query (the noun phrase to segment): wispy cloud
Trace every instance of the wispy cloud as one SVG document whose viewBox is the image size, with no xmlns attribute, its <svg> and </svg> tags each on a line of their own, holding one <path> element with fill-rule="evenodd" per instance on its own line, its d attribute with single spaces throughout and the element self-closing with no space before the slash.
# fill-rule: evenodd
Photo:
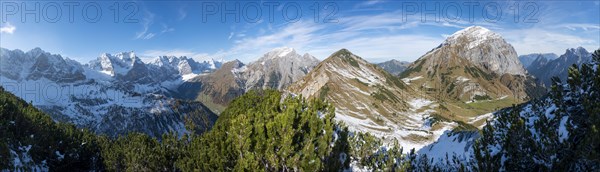
<svg viewBox="0 0 600 172">
<path fill-rule="evenodd" d="M 145 14 L 140 23 L 141 23 L 142 27 L 142 30 L 136 33 L 136 35 L 135 39 L 147 40 L 166 33 L 175 31 L 175 29 L 171 27 L 170 27 L 165 23 L 160 23 L 159 27 L 153 24 L 158 23 L 160 22 L 155 22 L 155 14 L 145 10 Z M 160 26 L 160 31 L 159 29 Z"/>
<path fill-rule="evenodd" d="M 155 14 L 152 13 L 148 11 L 145 11 L 145 14 L 140 23 L 141 23 L 142 27 L 142 30 L 136 33 L 136 39 L 145 39 L 143 40 L 151 39 L 155 34 L 149 31 L 150 27 L 154 22 Z"/>
<path fill-rule="evenodd" d="M 559 55 L 563 53 L 566 48 L 573 48 L 581 46 L 587 49 L 597 49 L 600 45 L 598 38 L 600 37 L 600 32 L 596 31 L 596 35 L 592 34 L 588 37 L 584 37 L 576 35 L 565 33 L 564 30 L 550 29 L 553 27 L 533 27 L 535 28 L 516 29 L 500 31 L 500 33 L 516 50 L 518 54 L 543 53 L 551 52 Z"/>
<path fill-rule="evenodd" d="M 580 46 L 594 49 L 599 47 L 600 26 L 589 23 L 571 23 L 546 21 L 531 24 L 513 23 L 510 19 L 506 21 L 493 23 L 484 21 L 483 18 L 477 18 L 473 21 L 464 19 L 459 21 L 450 21 L 442 20 L 438 22 L 431 21 L 421 22 L 421 15 L 411 15 L 406 19 L 402 19 L 402 11 L 397 10 L 374 14 L 370 13 L 357 15 L 341 15 L 338 23 L 316 23 L 311 20 L 301 20 L 297 22 L 274 25 L 270 23 L 253 23 L 251 27 L 243 27 L 238 30 L 234 27 L 226 38 L 233 43 L 230 48 L 210 53 L 204 53 L 181 50 L 159 51 L 154 50 L 145 52 L 145 54 L 154 56 L 163 55 L 188 56 L 197 59 L 216 58 L 239 59 L 245 62 L 252 61 L 274 48 L 285 46 L 294 48 L 300 53 L 309 53 L 321 59 L 342 48 L 346 48 L 368 60 L 375 61 L 393 58 L 406 61 L 413 61 L 438 45 L 456 30 L 475 25 L 483 26 L 502 35 L 508 42 L 514 46 L 518 54 L 524 54 L 542 52 L 550 52 L 561 54 L 564 49 Z M 556 18 L 550 8 L 541 8 L 539 18 L 549 19 L 561 19 L 560 16 Z M 367 1 L 359 4 L 373 6 L 383 3 L 385 1 Z M 255 27 L 260 27 L 254 31 L 245 32 Z"/>
<path fill-rule="evenodd" d="M 162 26 L 163 28 L 161 32 L 159 33 L 163 34 L 168 32 L 172 32 L 176 30 L 175 29 L 171 27 L 170 27 L 167 25 L 163 23 Z"/>
<path fill-rule="evenodd" d="M 422 22 L 419 15 L 413 15 L 406 19 L 402 19 L 402 11 L 388 12 L 373 14 L 342 16 L 339 23 L 330 24 L 316 23 L 307 20 L 273 27 L 267 30 L 261 30 L 258 35 L 236 40 L 232 34 L 230 38 L 234 40 L 234 47 L 220 54 L 232 58 L 237 58 L 246 62 L 259 57 L 264 53 L 274 48 L 283 46 L 294 47 L 301 53 L 307 52 L 322 59 L 339 49 L 346 48 L 367 59 L 376 60 L 384 58 L 398 58 L 399 60 L 412 61 L 438 45 L 456 30 L 475 25 L 482 26 L 500 34 L 516 49 L 518 54 L 523 54 L 544 52 L 563 53 L 565 49 L 581 46 L 587 49 L 595 49 L 600 47 L 600 25 L 588 23 L 574 23 L 562 22 L 558 23 L 550 21 L 534 23 L 512 23 L 512 18 L 505 21 L 495 22 L 488 22 L 478 17 L 474 21 L 462 20 L 458 21 Z M 551 19 L 554 14 L 544 9 L 540 9 L 540 18 Z"/>
<path fill-rule="evenodd" d="M 600 25 L 591 24 L 577 23 L 569 23 L 565 24 L 560 24 L 555 26 L 555 28 L 561 28 L 559 27 L 570 29 L 568 30 L 576 31 L 580 29 L 584 31 L 596 30 L 600 30 Z"/>
<path fill-rule="evenodd" d="M 223 53 L 217 54 L 223 56 L 219 58 L 227 57 L 232 58 L 236 58 L 246 62 L 250 60 L 258 57 L 264 53 L 274 48 L 285 46 L 293 47 L 297 49 L 301 49 L 318 40 L 315 33 L 323 29 L 323 26 L 319 26 L 309 21 L 301 21 L 277 28 L 275 32 L 269 32 L 269 33 L 256 36 L 242 36 L 234 40 L 234 45 L 231 49 L 227 50 Z"/>
<path fill-rule="evenodd" d="M 597 49 L 600 45 L 600 25 L 597 25 L 600 21 L 598 8 L 581 8 L 577 6 L 568 6 L 575 4 L 570 2 L 556 1 L 540 1 L 535 4 L 539 6 L 539 11 L 537 17 L 538 21 L 531 23 L 519 23 L 512 27 L 508 27 L 512 25 L 505 25 L 509 28 L 498 31 L 505 39 L 514 46 L 518 54 L 541 53 L 550 53 L 563 54 L 567 48 L 573 48 L 581 46 L 589 50 Z M 585 6 L 594 5 L 589 2 L 582 1 L 580 5 Z"/>
<path fill-rule="evenodd" d="M 325 58 L 334 52 L 342 48 L 346 48 L 368 59 L 395 58 L 401 58 L 401 60 L 411 61 L 425 53 L 442 42 L 444 38 L 439 36 L 439 34 L 435 35 L 424 32 L 417 33 L 403 32 L 403 30 L 412 29 L 425 25 L 448 28 L 464 28 L 471 24 L 465 23 L 463 24 L 443 22 L 439 23 L 423 23 L 419 21 L 413 21 L 407 22 L 398 17 L 398 12 L 391 12 L 382 14 L 372 15 L 348 16 L 339 22 L 341 23 L 329 24 L 316 23 L 309 20 L 302 20 L 298 22 L 279 26 L 262 32 L 257 36 L 248 36 L 241 39 L 234 39 L 234 47 L 219 55 L 227 56 L 227 58 L 235 58 L 248 62 L 259 57 L 264 53 L 269 51 L 274 48 L 285 46 L 295 48 L 300 53 L 307 52 L 321 59 Z M 230 39 L 235 37 L 230 33 Z"/>
<path fill-rule="evenodd" d="M 186 12 L 185 7 L 182 7 L 178 9 L 178 20 L 182 20 L 186 18 L 187 16 L 187 10 Z"/>
<path fill-rule="evenodd" d="M 228 37 L 228 41 L 229 40 L 233 37 L 234 33 L 235 32 L 230 32 L 230 33 Z"/>
<path fill-rule="evenodd" d="M 16 27 L 7 22 L 4 26 L 0 27 L 0 33 L 13 34 L 16 29 Z"/>
<path fill-rule="evenodd" d="M 145 40 L 153 38 L 155 35 L 154 33 L 147 33 L 149 34 L 144 34 L 146 35 L 141 38 L 142 39 L 144 39 Z"/>
<path fill-rule="evenodd" d="M 382 0 L 369 0 L 362 2 L 355 5 L 355 8 L 359 8 L 371 6 L 378 4 L 384 3 L 386 1 Z"/>
</svg>

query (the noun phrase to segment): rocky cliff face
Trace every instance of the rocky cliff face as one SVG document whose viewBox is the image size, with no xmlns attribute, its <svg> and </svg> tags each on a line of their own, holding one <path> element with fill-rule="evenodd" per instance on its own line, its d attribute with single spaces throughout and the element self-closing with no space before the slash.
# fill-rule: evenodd
<svg viewBox="0 0 600 172">
<path fill-rule="evenodd" d="M 540 57 L 529 66 L 528 70 L 532 75 L 536 77 L 540 84 L 546 85 L 547 87 L 551 85 L 551 78 L 555 76 L 559 77 L 563 81 L 567 79 L 568 72 L 568 68 L 575 64 L 580 65 L 584 63 L 590 62 L 592 58 L 591 53 L 581 47 L 573 48 L 567 49 L 565 53 L 558 58 L 553 60 L 549 60 Z"/>
<path fill-rule="evenodd" d="M 479 67 L 490 71 L 500 75 L 505 74 L 520 75 L 524 76 L 527 73 L 518 59 L 516 52 L 512 46 L 503 39 L 500 35 L 480 26 L 472 26 L 459 31 L 449 37 L 437 48 L 432 51 L 433 52 L 442 47 L 452 47 L 455 49 L 460 49 L 456 55 L 460 57 L 468 59 L 471 62 Z"/>
<path fill-rule="evenodd" d="M 538 56 L 535 60 L 531 62 L 531 63 L 527 69 L 530 74 L 534 75 L 540 71 L 544 67 L 545 67 L 550 60 L 551 59 L 546 58 L 542 56 Z"/>
<path fill-rule="evenodd" d="M 295 81 L 299 80 L 311 70 L 315 66 L 319 63 L 319 60 L 309 54 L 300 55 L 292 48 L 283 47 L 275 49 L 265 54 L 260 58 L 258 60 L 247 65 L 246 69 L 239 72 L 246 80 L 245 89 L 263 89 L 267 88 L 278 89 L 280 90 L 288 86 Z"/>
<path fill-rule="evenodd" d="M 68 59 L 63 59 L 62 56 L 45 52 L 39 48 L 36 48 L 26 53 L 19 50 L 12 51 L 2 48 L 2 52 L 0 60 L 0 73 L 6 78 L 19 81 L 24 80 L 37 80 L 43 78 L 59 83 L 63 83 L 81 81 L 86 79 L 83 67 L 78 62 Z"/>
<path fill-rule="evenodd" d="M 181 76 L 213 72 L 215 70 L 221 67 L 223 62 L 219 61 L 211 60 L 200 62 L 198 62 L 190 58 L 183 56 L 179 57 L 171 56 L 161 56 L 148 63 L 160 72 L 173 76 Z"/>
<path fill-rule="evenodd" d="M 535 53 L 533 54 L 521 55 L 518 57 L 520 61 L 527 70 L 529 71 L 528 68 L 531 64 L 539 58 L 545 59 L 548 60 L 553 60 L 559 57 L 556 54 L 552 53 Z"/>
</svg>

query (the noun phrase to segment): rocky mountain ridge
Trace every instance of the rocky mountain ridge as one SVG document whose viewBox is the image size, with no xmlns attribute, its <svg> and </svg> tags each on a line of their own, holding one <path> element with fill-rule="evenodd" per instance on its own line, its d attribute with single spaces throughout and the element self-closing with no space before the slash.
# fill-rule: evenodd
<svg viewBox="0 0 600 172">
<path fill-rule="evenodd" d="M 535 76 L 539 83 L 547 86 L 551 86 L 551 77 L 558 76 L 562 80 L 566 80 L 568 68 L 574 64 L 579 65 L 590 62 L 592 59 L 592 54 L 582 47 L 578 47 L 576 48 L 571 48 L 566 50 L 565 53 L 556 59 L 552 60 L 547 60 L 543 58 L 538 58 L 528 67 L 528 71 L 534 76 Z"/>
<path fill-rule="evenodd" d="M 291 84 L 301 79 L 318 64 L 319 60 L 309 54 L 299 55 L 293 48 L 281 47 L 266 53 L 256 61 L 247 65 L 237 60 L 231 61 L 224 64 L 221 68 L 210 74 L 199 76 L 183 83 L 178 89 L 179 94 L 182 98 L 201 101 L 214 111 L 218 113 L 222 111 L 233 99 L 250 90 L 257 89 L 275 89 L 282 90 Z"/>
<path fill-rule="evenodd" d="M 519 57 L 518 57 L 520 61 L 526 69 L 537 59 L 541 57 L 540 56 L 544 59 L 551 60 L 553 60 L 559 57 L 557 55 L 553 53 L 532 53 L 534 54 L 519 55 Z"/>
<path fill-rule="evenodd" d="M 390 142 L 394 139 L 398 139 L 401 145 L 408 150 L 412 148 L 418 149 L 434 141 L 445 131 L 459 125 L 451 121 L 439 120 L 436 115 L 441 104 L 432 97 L 422 94 L 417 90 L 413 89 L 396 77 L 374 64 L 368 62 L 347 50 L 343 49 L 334 53 L 318 65 L 301 80 L 290 86 L 287 90 L 293 96 L 302 96 L 308 98 L 323 99 L 333 104 L 336 109 L 335 119 L 347 125 L 351 131 L 366 132 Z"/>
</svg>

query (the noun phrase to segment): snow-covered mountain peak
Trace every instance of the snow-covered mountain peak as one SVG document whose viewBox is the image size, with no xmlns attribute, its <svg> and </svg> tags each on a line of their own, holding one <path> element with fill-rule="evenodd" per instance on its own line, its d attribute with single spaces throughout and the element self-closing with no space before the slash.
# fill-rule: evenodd
<svg viewBox="0 0 600 172">
<path fill-rule="evenodd" d="M 5 77 L 8 79 L 17 81 L 26 80 L 38 80 L 44 78 L 56 82 L 66 82 L 79 81 L 85 78 L 82 73 L 83 69 L 80 63 L 72 60 L 63 58 L 61 55 L 48 53 L 39 48 L 35 48 L 27 52 L 26 53 L 20 50 L 9 50 L 3 48 L 0 58 L 0 76 Z"/>
<path fill-rule="evenodd" d="M 121 52 L 116 54 L 115 57 L 116 57 L 121 60 L 126 61 L 131 61 L 135 59 L 136 58 L 137 58 L 134 52 L 132 51 L 130 52 Z"/>
<path fill-rule="evenodd" d="M 212 59 L 206 60 L 205 60 L 201 63 L 207 64 L 205 65 L 209 68 L 207 69 L 214 70 L 219 69 L 222 65 L 223 64 L 225 63 L 224 60 L 220 59 L 222 60 L 217 60 L 210 58 Z"/>
<path fill-rule="evenodd" d="M 462 36 L 467 36 L 472 37 L 485 39 L 486 38 L 497 38 L 501 36 L 493 32 L 486 28 L 479 26 L 471 26 L 456 32 L 452 35 L 451 34 L 450 38 Z"/>
<path fill-rule="evenodd" d="M 95 60 L 90 61 L 88 65 L 91 69 L 107 74 L 111 76 L 116 76 L 117 74 L 124 75 L 128 73 L 130 69 L 134 67 L 134 65 L 145 65 L 142 60 L 137 57 L 134 52 L 121 52 L 114 55 L 107 53 L 102 54 Z"/>
<path fill-rule="evenodd" d="M 50 63 L 63 62 L 61 61 L 69 60 L 64 58 L 61 55 L 57 54 L 52 54 L 45 51 L 38 47 L 35 48 L 31 50 L 26 53 L 25 54 L 36 61 L 43 60 L 43 61 L 47 61 Z M 21 50 L 16 50 L 19 51 Z"/>
<path fill-rule="evenodd" d="M 272 59 L 290 57 L 294 57 L 301 56 L 296 53 L 295 49 L 287 47 L 279 47 L 281 48 L 276 48 L 263 55 L 258 61 L 264 61 Z"/>
<path fill-rule="evenodd" d="M 246 70 L 244 69 L 236 70 L 236 72 L 244 71 L 243 77 L 246 81 L 245 85 L 247 89 L 258 88 L 272 88 L 281 89 L 300 79 L 308 73 L 313 67 L 317 65 L 319 61 L 309 54 L 301 55 L 296 52 L 293 48 L 286 47 L 276 48 L 265 54 L 255 62 L 249 63 Z"/>
<path fill-rule="evenodd" d="M 155 70 L 160 70 L 162 74 L 169 76 L 178 75 L 186 75 L 193 74 L 189 76 L 191 76 L 209 72 L 213 71 L 221 67 L 222 62 L 211 59 L 200 62 L 196 61 L 192 58 L 189 58 L 185 56 L 160 56 L 155 58 L 147 64 L 153 67 L 158 69 Z"/>
<path fill-rule="evenodd" d="M 27 56 L 28 55 L 35 58 L 36 57 L 42 54 L 43 54 L 47 53 L 40 48 L 38 47 L 35 48 L 27 52 Z"/>
<path fill-rule="evenodd" d="M 284 57 L 288 55 L 289 54 L 296 54 L 295 49 L 287 47 L 279 47 L 281 48 L 277 48 L 271 51 L 272 53 L 273 51 L 275 55 L 276 53 L 278 57 Z"/>
<path fill-rule="evenodd" d="M 238 59 L 233 59 L 235 60 L 231 60 L 224 63 L 227 64 L 231 63 L 236 65 L 237 66 L 244 66 L 245 64 Z"/>
<path fill-rule="evenodd" d="M 180 63 L 180 61 L 184 61 L 187 60 L 187 57 L 183 56 L 179 57 L 173 56 L 157 56 L 159 57 L 155 58 L 148 63 L 148 64 L 152 64 L 160 67 L 161 66 L 175 64 L 173 63 Z"/>
<path fill-rule="evenodd" d="M 469 42 L 469 49 L 473 48 L 487 40 L 498 39 L 502 39 L 502 37 L 498 34 L 493 32 L 486 28 L 479 26 L 471 26 L 456 32 L 450 36 L 445 40 L 444 44 L 454 44 L 464 42 L 464 40 L 470 41 Z"/>
<path fill-rule="evenodd" d="M 111 75 L 113 75 L 112 70 L 113 69 L 112 64 L 110 57 L 111 55 L 107 53 L 103 53 L 97 59 L 92 61 L 89 63 L 92 68 L 97 70 L 104 71 L 105 71 Z"/>
<path fill-rule="evenodd" d="M 114 55 L 112 55 L 108 53 L 104 53 L 99 56 L 95 61 L 100 61 L 106 63 L 117 63 L 122 66 L 128 65 L 132 65 L 134 62 L 139 61 L 141 62 L 134 52 L 121 52 Z"/>
<path fill-rule="evenodd" d="M 515 49 L 498 34 L 493 32 L 486 28 L 479 26 L 472 26 L 456 32 L 447 38 L 441 45 L 424 55 L 423 57 L 433 56 L 436 59 L 443 59 L 447 61 L 451 57 L 455 57 L 452 55 L 448 55 L 448 51 L 451 51 L 459 57 L 466 59 L 482 68 L 500 75 L 506 74 L 526 76 L 527 74 L 517 56 Z"/>
<path fill-rule="evenodd" d="M 276 48 L 266 53 L 261 57 L 257 61 L 250 63 L 255 65 L 260 64 L 260 66 L 267 67 L 274 65 L 277 66 L 282 66 L 284 69 L 294 64 L 291 63 L 304 64 L 312 63 L 319 61 L 315 57 L 307 53 L 303 55 L 298 54 L 293 48 L 285 47 L 279 47 L 281 48 Z M 301 65 L 304 66 L 311 66 L 309 65 Z"/>
</svg>

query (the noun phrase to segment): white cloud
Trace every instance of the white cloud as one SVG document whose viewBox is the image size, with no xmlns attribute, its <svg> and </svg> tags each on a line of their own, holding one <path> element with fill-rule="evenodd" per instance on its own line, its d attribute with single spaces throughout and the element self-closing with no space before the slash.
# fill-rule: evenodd
<svg viewBox="0 0 600 172">
<path fill-rule="evenodd" d="M 0 27 L 0 33 L 2 33 L 13 34 L 16 29 L 16 27 L 7 22 L 4 26 Z"/>
<path fill-rule="evenodd" d="M 172 32 L 176 29 L 169 27 L 167 27 L 169 26 L 163 23 L 162 26 L 163 28 L 161 32 L 159 33 L 162 34 L 169 32 Z"/>
<path fill-rule="evenodd" d="M 383 3 L 384 2 L 386 1 L 383 0 L 368 0 L 361 3 L 359 3 L 354 7 L 357 8 L 358 8 L 370 6 Z"/>
<path fill-rule="evenodd" d="M 569 23 L 565 24 L 560 24 L 555 26 L 555 28 L 566 28 L 573 31 L 577 31 L 579 29 L 586 31 L 595 30 L 600 30 L 600 25 L 591 24 L 579 23 Z"/>
<path fill-rule="evenodd" d="M 539 7 L 539 11 L 536 18 L 539 21 L 531 23 L 517 23 L 515 27 L 498 30 L 494 30 L 502 35 L 516 50 L 519 55 L 534 53 L 554 53 L 559 55 L 564 54 L 565 50 L 569 48 L 573 48 L 581 46 L 589 50 L 594 50 L 600 48 L 600 30 L 598 14 L 598 8 L 581 9 L 577 6 L 569 6 L 573 3 L 558 1 L 541 1 L 536 3 Z M 573 8 L 579 8 L 576 10 Z"/>
<path fill-rule="evenodd" d="M 302 20 L 298 22 L 275 26 L 267 23 L 264 29 L 260 28 L 254 36 L 237 37 L 235 32 L 231 32 L 228 38 L 234 42 L 233 47 L 227 50 L 212 54 L 211 57 L 216 57 L 232 59 L 239 59 L 245 62 L 249 62 L 261 56 L 274 48 L 285 46 L 295 48 L 298 53 L 309 53 L 321 59 L 326 58 L 332 53 L 342 48 L 346 48 L 364 58 L 372 61 L 376 59 L 393 58 L 406 61 L 413 61 L 441 43 L 449 35 L 453 34 L 453 31 L 474 25 L 482 26 L 500 34 L 515 48 L 518 54 L 549 52 L 560 54 L 566 49 L 581 46 L 587 49 L 595 49 L 599 47 L 600 27 L 594 24 L 579 23 L 563 24 L 549 23 L 519 24 L 501 22 L 495 23 L 487 22 L 480 18 L 472 22 L 464 20 L 453 22 L 442 20 L 442 22 L 421 22 L 419 15 L 413 15 L 403 21 L 401 11 L 394 11 L 385 13 L 366 15 L 346 16 L 340 17 L 339 23 L 316 23 L 309 20 Z"/>
<path fill-rule="evenodd" d="M 138 39 L 147 40 L 166 33 L 175 31 L 175 29 L 171 27 L 164 23 L 160 23 L 160 27 L 162 27 L 158 33 L 158 27 L 151 27 L 154 25 L 155 21 L 155 14 L 152 13 L 148 11 L 145 11 L 145 14 L 140 23 L 141 23 L 142 27 L 142 30 L 136 33 L 136 35 L 135 39 Z M 155 32 L 150 31 L 155 29 Z"/>
<path fill-rule="evenodd" d="M 231 39 L 234 35 L 233 31 L 232 33 L 231 31 L 228 37 L 228 40 L 232 40 Z"/>
<path fill-rule="evenodd" d="M 154 14 L 147 11 L 146 12 L 144 18 L 143 17 L 140 23 L 142 24 L 142 31 L 136 33 L 136 39 L 144 39 L 144 40 L 152 38 L 156 34 L 149 32 L 150 25 L 151 26 L 154 22 Z"/>
<path fill-rule="evenodd" d="M 186 12 L 185 7 L 181 7 L 180 9 L 179 7 L 178 14 L 178 20 L 182 20 L 186 18 L 187 16 L 187 10 Z"/>
<path fill-rule="evenodd" d="M 229 57 L 227 58 L 236 58 L 245 62 L 258 57 L 274 48 L 284 46 L 293 47 L 299 50 L 319 40 L 315 32 L 316 32 L 324 28 L 307 21 L 301 21 L 289 24 L 280 28 L 275 32 L 269 34 L 265 34 L 253 37 L 241 37 L 238 39 L 234 40 L 234 46 L 223 53 L 214 53 L 221 56 L 219 58 Z"/>
<path fill-rule="evenodd" d="M 149 34 L 144 34 L 146 35 L 141 38 L 141 39 L 148 40 L 146 39 L 150 39 L 156 35 L 153 33 L 147 33 Z"/>
<path fill-rule="evenodd" d="M 310 53 L 318 58 L 323 59 L 327 57 L 332 53 L 342 48 L 346 48 L 356 53 L 366 59 L 397 58 L 408 61 L 414 60 L 441 43 L 444 40 L 438 35 L 433 36 L 425 32 L 416 33 L 401 32 L 403 30 L 415 28 L 421 25 L 430 25 L 442 27 L 458 28 L 467 27 L 455 24 L 445 23 L 438 23 L 404 22 L 398 17 L 397 12 L 376 15 L 354 16 L 346 17 L 338 23 L 330 24 L 315 23 L 309 20 L 302 20 L 295 23 L 291 23 L 270 29 L 263 34 L 253 37 L 251 36 L 240 39 L 234 39 L 234 45 L 231 49 L 219 54 L 228 58 L 236 58 L 246 62 L 256 59 L 274 48 L 285 46 L 295 48 L 298 53 Z M 231 38 L 236 38 L 236 37 L 230 34 Z"/>
<path fill-rule="evenodd" d="M 421 30 L 422 25 L 440 28 L 462 28 L 473 25 L 478 25 L 486 27 L 502 35 L 516 50 L 518 54 L 541 53 L 550 52 L 558 54 L 563 54 L 565 49 L 581 46 L 587 49 L 597 49 L 600 45 L 598 38 L 600 34 L 598 26 L 591 24 L 572 24 L 540 26 L 527 28 L 516 28 L 495 23 L 477 22 L 473 23 L 465 22 L 461 23 L 435 22 L 423 23 L 419 21 L 413 22 L 403 22 L 392 14 L 382 14 L 371 16 L 361 16 L 349 17 L 343 22 L 331 27 L 307 21 L 303 21 L 276 28 L 270 33 L 259 36 L 236 40 L 235 47 L 223 54 L 231 58 L 237 58 L 245 62 L 255 59 L 273 48 L 284 46 L 296 48 L 299 53 L 307 52 L 321 59 L 326 58 L 332 53 L 342 48 L 346 48 L 366 59 L 399 58 L 398 60 L 413 61 L 441 43 L 451 32 L 433 35 L 429 30 Z M 579 33 L 583 31 L 590 34 L 577 34 L 563 32 L 567 30 L 575 30 Z M 579 35 L 591 35 L 588 37 L 583 37 Z M 420 31 L 413 30 L 418 28 Z"/>
<path fill-rule="evenodd" d="M 551 30 L 547 28 L 530 28 L 526 29 L 520 29 L 508 30 L 499 32 L 516 50 L 519 55 L 523 54 L 538 53 L 546 53 L 551 52 L 559 55 L 564 53 L 565 50 L 569 48 L 573 48 L 581 46 L 589 50 L 597 49 L 600 45 L 597 39 L 600 35 L 600 33 L 592 34 L 588 37 L 581 37 L 576 35 L 564 33 L 559 30 Z"/>
<path fill-rule="evenodd" d="M 368 0 L 362 4 L 369 5 L 373 5 L 385 2 L 384 0 Z"/>
<path fill-rule="evenodd" d="M 441 43 L 443 39 L 439 37 L 431 37 L 423 35 L 396 35 L 390 36 L 380 35 L 382 36 L 370 37 L 366 36 L 335 43 L 328 46 L 316 47 L 308 51 L 316 56 L 323 58 L 327 57 L 332 53 L 342 48 L 346 48 L 358 55 L 366 59 L 390 59 L 392 58 L 407 61 L 413 61 Z"/>
</svg>

